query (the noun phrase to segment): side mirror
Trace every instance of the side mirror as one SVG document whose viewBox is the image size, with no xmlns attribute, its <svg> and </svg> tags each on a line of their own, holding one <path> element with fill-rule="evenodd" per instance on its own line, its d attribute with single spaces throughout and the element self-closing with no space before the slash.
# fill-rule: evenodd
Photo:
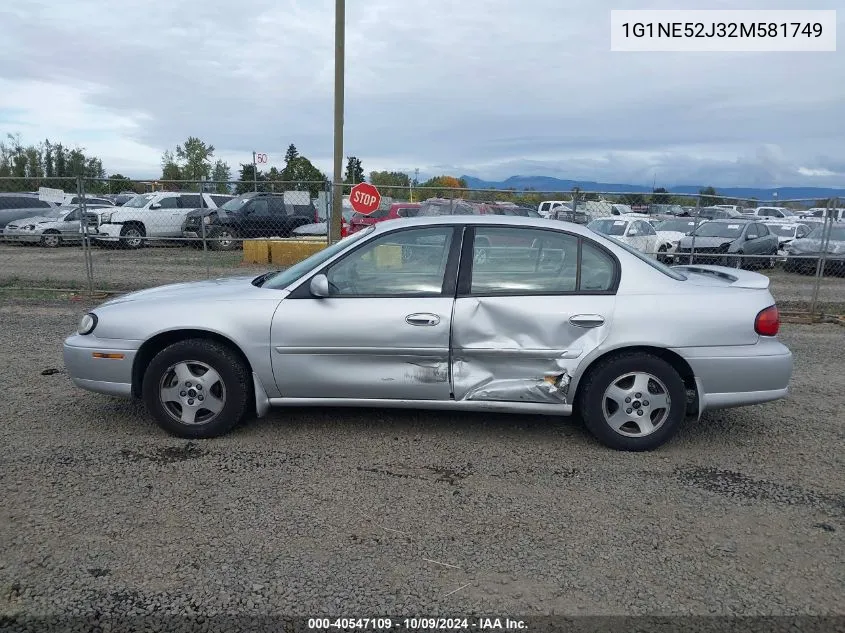
<svg viewBox="0 0 845 633">
<path fill-rule="evenodd" d="M 150 209 L 153 210 L 162 208 L 162 205 L 159 203 L 154 203 L 150 205 Z"/>
<path fill-rule="evenodd" d="M 319 298 L 324 298 L 330 296 L 329 282 L 327 276 L 324 274 L 319 274 L 312 278 L 310 285 L 310 291 L 313 296 Z"/>
</svg>

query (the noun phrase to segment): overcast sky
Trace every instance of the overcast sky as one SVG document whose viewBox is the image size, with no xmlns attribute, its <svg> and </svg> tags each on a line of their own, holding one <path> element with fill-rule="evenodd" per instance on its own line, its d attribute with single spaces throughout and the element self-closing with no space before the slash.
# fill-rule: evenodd
<svg viewBox="0 0 845 633">
<path fill-rule="evenodd" d="M 474 175 L 492 179 L 531 174 L 634 184 L 734 186 L 845 185 L 845 51 L 831 53 L 610 53 L 610 9 L 685 8 L 735 8 L 735 1 L 645 0 L 347 0 L 345 153 L 361 157 L 365 171 L 381 169 Z M 102 158 L 107 170 L 138 178 L 160 175 L 160 154 L 193 134 L 213 144 L 232 167 L 251 160 L 252 150 L 268 152 L 277 165 L 291 141 L 326 173 L 331 173 L 334 2 L 327 0 L 20 0 L 0 7 L 0 133 L 20 133 L 27 144 L 47 138 L 80 145 Z M 744 0 L 743 9 L 838 9 L 838 31 L 845 20 L 840 0 Z"/>
</svg>

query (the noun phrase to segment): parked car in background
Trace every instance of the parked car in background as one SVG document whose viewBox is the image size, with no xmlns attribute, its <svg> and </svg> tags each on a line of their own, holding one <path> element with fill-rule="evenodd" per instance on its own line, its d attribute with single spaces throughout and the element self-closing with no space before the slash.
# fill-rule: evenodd
<svg viewBox="0 0 845 633">
<path fill-rule="evenodd" d="M 648 207 L 648 214 L 659 216 L 666 216 L 670 217 L 682 215 L 684 213 L 684 209 L 680 205 L 670 204 L 650 204 Z"/>
<path fill-rule="evenodd" d="M 542 201 L 538 206 L 537 210 L 541 217 L 549 218 L 553 211 L 563 206 L 567 206 L 571 209 L 572 204 L 571 201 L 553 200 L 546 201 Z"/>
<path fill-rule="evenodd" d="M 115 206 L 123 206 L 127 202 L 134 198 L 138 194 L 134 192 L 122 192 L 118 194 L 109 194 L 107 197 L 112 200 Z"/>
<path fill-rule="evenodd" d="M 411 217 L 415 217 L 420 208 L 420 203 L 402 202 L 395 202 L 383 209 L 378 209 L 371 214 L 366 215 L 355 212 L 351 216 L 349 220 L 349 232 L 353 233 L 369 226 L 385 220 Z"/>
<path fill-rule="evenodd" d="M 658 247 L 658 236 L 653 226 L 645 220 L 616 216 L 596 219 L 587 224 L 587 228 L 606 236 L 611 237 L 630 246 L 640 252 L 646 254 L 650 257 L 656 258 Z"/>
<path fill-rule="evenodd" d="M 512 217 L 480 217 L 476 215 L 404 219 L 369 227 L 283 271 L 154 288 L 115 298 L 86 313 L 63 347 L 64 366 L 76 386 L 110 396 L 143 399 L 151 418 L 169 433 L 192 440 L 224 435 L 250 416 L 264 416 L 271 406 L 372 406 L 566 416 L 576 412 L 596 439 L 616 450 L 651 451 L 667 442 L 687 420 L 699 420 L 706 410 L 763 403 L 787 397 L 793 365 L 792 352 L 778 341 L 779 315 L 765 275 L 700 266 L 668 268 L 621 243 L 575 225 Z M 479 239 L 502 244 L 498 256 L 480 264 L 474 254 Z M 348 324 L 359 323 L 365 314 L 368 326 L 356 328 L 352 348 Z"/>
<path fill-rule="evenodd" d="M 812 273 L 817 271 L 822 254 L 825 253 L 825 274 L 845 275 L 845 225 L 836 224 L 827 226 L 820 224 L 812 229 L 810 233 L 804 237 L 793 240 L 787 245 L 786 250 L 787 259 L 784 265 L 785 270 L 792 272 Z"/>
<path fill-rule="evenodd" d="M 592 217 L 585 211 L 587 210 L 578 207 L 574 210 L 570 207 L 566 206 L 562 206 L 553 210 L 548 217 L 550 219 L 575 223 L 575 224 L 586 225 L 592 220 Z"/>
<path fill-rule="evenodd" d="M 717 208 L 720 208 L 729 210 L 739 214 L 741 214 L 746 210 L 740 205 L 734 205 L 721 204 L 717 205 L 711 205 Z"/>
<path fill-rule="evenodd" d="M 823 222 L 828 215 L 832 216 L 835 221 L 845 221 L 845 208 L 839 208 L 831 209 L 815 207 L 808 210 L 798 215 L 799 219 L 804 220 L 815 220 L 821 222 Z"/>
<path fill-rule="evenodd" d="M 84 198 L 86 205 L 95 205 L 99 207 L 106 206 L 115 206 L 113 200 L 105 196 L 97 196 L 85 195 Z M 65 194 L 62 206 L 80 205 L 84 197 L 77 194 Z"/>
<path fill-rule="evenodd" d="M 41 215 L 49 209 L 54 209 L 60 206 L 54 203 L 43 201 L 39 199 L 37 194 L 24 193 L 0 193 L 0 228 L 5 227 L 8 223 L 19 219 Z"/>
<path fill-rule="evenodd" d="M 67 205 L 44 210 L 45 212 L 36 216 L 15 220 L 7 224 L 2 231 L 4 240 L 13 242 L 34 243 L 47 247 L 58 247 L 65 243 L 74 243 L 82 241 L 81 221 L 83 217 L 82 207 L 78 205 Z M 86 211 L 94 212 L 94 210 L 112 208 L 114 205 L 102 205 L 86 204 Z"/>
<path fill-rule="evenodd" d="M 785 219 L 798 217 L 792 210 L 783 207 L 765 206 L 755 208 L 751 213 L 758 218 L 774 218 Z"/>
<path fill-rule="evenodd" d="M 170 192 L 156 192 L 139 195 L 110 213 L 100 212 L 100 223 L 96 230 L 95 240 L 99 243 L 115 243 L 124 248 L 136 249 L 143 246 L 148 238 L 177 238 L 182 236 L 182 226 L 188 211 L 199 207 L 216 208 L 219 204 L 233 197 L 206 193 Z"/>
<path fill-rule="evenodd" d="M 786 249 L 789 243 L 796 239 L 800 239 L 806 237 L 813 229 L 806 224 L 784 221 L 766 221 L 765 224 L 771 232 L 777 236 L 779 241 L 778 254 L 780 260 L 785 260 L 787 255 Z"/>
<path fill-rule="evenodd" d="M 452 215 L 505 215 L 504 211 L 495 205 L 482 202 L 471 201 L 459 199 L 432 198 L 422 202 L 418 211 L 417 217 L 428 217 Z"/>
<path fill-rule="evenodd" d="M 736 268 L 749 267 L 774 267 L 779 243 L 777 236 L 769 230 L 763 222 L 735 218 L 727 220 L 720 219 L 704 222 L 689 235 L 682 238 L 676 250 L 676 255 L 681 257 L 691 254 L 694 243 L 694 263 L 722 265 Z M 755 256 L 750 259 L 744 256 Z"/>
<path fill-rule="evenodd" d="M 708 220 L 694 218 L 682 218 L 662 220 L 657 222 L 653 225 L 658 237 L 657 257 L 661 262 L 668 263 L 674 261 L 674 254 L 682 238 L 689 234 L 700 224 Z"/>
<path fill-rule="evenodd" d="M 730 209 L 725 209 L 720 207 L 709 206 L 700 208 L 693 216 L 710 220 L 733 219 L 731 218 L 742 219 L 748 219 L 745 215 Z"/>
<path fill-rule="evenodd" d="M 328 236 L 328 223 L 324 219 L 318 222 L 303 225 L 293 230 L 292 235 L 298 237 Z M 345 238 L 353 233 L 350 229 L 350 222 L 355 212 L 350 208 L 342 207 L 341 228 L 340 238 Z"/>
<path fill-rule="evenodd" d="M 518 205 L 516 203 L 508 202 L 494 202 L 493 204 L 499 207 L 501 207 L 505 215 L 527 217 L 542 217 L 537 211 L 529 207 Z"/>
<path fill-rule="evenodd" d="M 234 198 L 222 205 L 216 214 L 207 216 L 211 219 L 206 227 L 206 236 L 209 240 L 209 247 L 214 250 L 233 250 L 239 248 L 242 239 L 269 237 L 290 237 L 295 229 L 305 225 L 320 222 L 317 208 L 310 200 L 304 204 L 293 204 L 286 201 L 283 193 L 248 192 Z M 202 237 L 193 224 L 189 226 L 187 220 L 182 234 L 186 237 Z"/>
</svg>

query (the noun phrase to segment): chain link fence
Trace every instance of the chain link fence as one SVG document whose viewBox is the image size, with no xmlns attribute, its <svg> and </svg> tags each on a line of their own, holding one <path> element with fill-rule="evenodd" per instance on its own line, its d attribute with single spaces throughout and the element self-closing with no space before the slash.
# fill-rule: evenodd
<svg viewBox="0 0 845 633">
<path fill-rule="evenodd" d="M 326 245 L 333 190 L 329 182 L 116 181 L 112 179 L 0 178 L 0 287 L 119 292 L 162 284 L 235 275 L 252 275 L 288 265 Z M 717 195 L 692 195 L 603 192 L 552 192 L 415 187 L 383 187 L 381 205 L 370 215 L 355 214 L 349 200 L 351 185 L 343 185 L 342 237 L 384 220 L 423 215 L 489 215 L 539 217 L 585 225 L 667 265 L 717 265 L 759 271 L 771 279 L 771 289 L 783 310 L 808 313 L 845 313 L 845 201 L 728 199 Z"/>
</svg>

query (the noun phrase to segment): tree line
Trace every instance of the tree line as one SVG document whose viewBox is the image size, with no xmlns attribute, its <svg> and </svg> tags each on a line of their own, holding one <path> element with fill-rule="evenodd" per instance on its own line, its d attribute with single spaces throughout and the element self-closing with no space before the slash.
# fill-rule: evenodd
<svg viewBox="0 0 845 633">
<path fill-rule="evenodd" d="M 2 189 L 9 191 L 27 191 L 38 187 L 33 185 L 39 179 L 63 179 L 45 181 L 43 186 L 72 190 L 76 189 L 78 176 L 88 179 L 104 179 L 106 175 L 101 159 L 86 154 L 84 148 L 66 146 L 61 143 L 54 143 L 47 139 L 37 144 L 24 145 L 19 134 L 7 134 L 4 141 L 0 141 L 0 178 L 13 179 L 3 182 Z M 98 192 L 102 192 L 108 188 L 108 183 L 98 183 L 104 186 L 96 188 Z"/>
</svg>

